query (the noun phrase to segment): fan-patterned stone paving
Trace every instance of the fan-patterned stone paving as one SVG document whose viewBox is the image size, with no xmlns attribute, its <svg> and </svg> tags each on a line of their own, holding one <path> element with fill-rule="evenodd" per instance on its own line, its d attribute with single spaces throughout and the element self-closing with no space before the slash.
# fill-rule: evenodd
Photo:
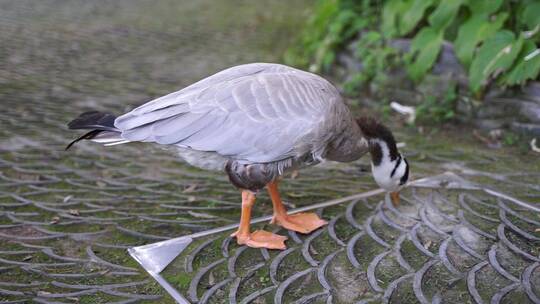
<svg viewBox="0 0 540 304">
<path fill-rule="evenodd" d="M 306 1 L 264 1 L 264 12 L 252 1 L 172 1 L 166 0 L 72 1 L 58 6 L 55 1 L 7 1 L 0 3 L 0 193 L 0 303 L 173 303 L 172 298 L 126 253 L 128 248 L 237 223 L 240 211 L 239 195 L 222 174 L 198 170 L 179 163 L 174 152 L 141 143 L 106 148 L 85 142 L 65 153 L 64 146 L 77 135 L 65 129 L 67 120 L 90 108 L 120 113 L 140 103 L 179 88 L 227 66 L 251 61 L 275 61 L 302 18 Z M 540 215 L 479 191 L 407 188 L 402 205 L 395 209 L 381 195 L 318 210 L 331 224 L 307 236 L 277 230 L 289 236 L 287 251 L 256 250 L 238 246 L 225 233 L 198 239 L 162 273 L 169 282 L 191 301 L 203 303 L 375 303 L 388 301 L 394 303 L 518 303 L 537 302 L 540 296 L 539 239 Z M 539 207 L 540 198 L 540 163 L 537 155 L 514 148 L 489 151 L 460 132 L 419 133 L 392 117 L 390 122 L 412 167 L 412 180 L 450 170 L 467 179 Z M 350 164 L 328 164 L 304 170 L 294 179 L 287 177 L 281 184 L 282 195 L 289 208 L 305 206 L 375 189 L 369 170 L 369 158 Z M 253 216 L 271 215 L 271 205 L 265 192 L 260 194 Z M 229 23 L 221 23 L 215 14 L 231 16 Z"/>
<path fill-rule="evenodd" d="M 272 251 L 240 247 L 226 234 L 218 235 L 195 242 L 164 271 L 164 277 L 175 286 L 193 303 L 436 303 L 537 303 L 540 283 L 540 235 L 537 214 L 516 206 L 513 202 L 477 191 L 411 188 L 405 192 L 401 206 L 394 207 L 388 198 L 379 195 L 317 210 L 321 216 L 330 220 L 329 225 L 307 236 L 281 230 L 276 231 L 289 236 L 288 249 L 284 251 Z"/>
</svg>

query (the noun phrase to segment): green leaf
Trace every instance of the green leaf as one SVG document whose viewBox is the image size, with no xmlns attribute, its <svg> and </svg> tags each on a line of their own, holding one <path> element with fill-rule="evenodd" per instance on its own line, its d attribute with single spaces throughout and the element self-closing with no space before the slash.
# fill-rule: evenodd
<svg viewBox="0 0 540 304">
<path fill-rule="evenodd" d="M 434 0 L 412 0 L 411 4 L 408 8 L 403 14 L 398 23 L 399 25 L 399 34 L 404 35 L 408 33 L 415 28 L 415 27 L 424 15 L 425 10 L 433 4 Z"/>
<path fill-rule="evenodd" d="M 444 0 L 446 1 L 441 1 L 433 13 L 429 16 L 428 20 L 431 25 L 435 28 L 439 30 L 443 30 L 454 20 L 457 13 L 464 0 Z"/>
<path fill-rule="evenodd" d="M 334 61 L 335 57 L 335 53 L 331 51 L 328 51 L 323 55 L 322 60 L 320 64 L 322 69 L 326 71 L 327 69 L 328 71 L 330 67 Z"/>
<path fill-rule="evenodd" d="M 482 14 L 489 15 L 497 11 L 503 3 L 503 0 L 468 0 L 467 6 L 470 8 L 473 14 Z"/>
<path fill-rule="evenodd" d="M 365 27 L 367 23 L 363 18 L 359 18 L 352 10 L 347 10 L 340 12 L 333 23 L 340 25 L 334 29 L 333 33 L 331 28 L 330 32 L 336 35 L 340 40 L 345 41 L 358 33 L 358 31 Z"/>
<path fill-rule="evenodd" d="M 443 40 L 443 32 L 438 31 L 430 27 L 426 27 L 419 32 L 412 41 L 410 53 L 414 58 L 411 63 L 407 66 L 407 70 L 411 78 L 416 81 L 419 81 L 434 64 L 440 51 Z"/>
<path fill-rule="evenodd" d="M 526 80 L 532 79 L 536 79 L 540 73 L 540 53 L 528 60 L 525 60 L 527 56 L 532 54 L 537 50 L 537 46 L 531 41 L 526 41 L 524 45 L 522 50 L 518 56 L 516 63 L 512 70 L 509 71 L 509 73 L 505 74 L 501 80 L 503 84 L 510 85 L 518 85 L 524 84 Z"/>
<path fill-rule="evenodd" d="M 533 30 L 534 29 L 538 26 L 540 26 L 540 1 L 536 2 L 534 2 L 527 5 L 527 6 L 522 12 L 521 17 L 521 21 L 526 24 L 529 30 Z"/>
<path fill-rule="evenodd" d="M 378 42 L 382 39 L 382 37 L 380 33 L 376 31 L 370 31 L 368 32 L 363 34 L 362 36 L 362 40 L 364 40 L 366 44 L 370 44 Z"/>
<path fill-rule="evenodd" d="M 514 34 L 507 30 L 497 32 L 493 37 L 486 40 L 476 54 L 469 71 L 469 82 L 471 90 L 475 93 L 479 93 L 482 88 L 493 73 L 497 71 L 503 71 L 510 68 L 521 50 L 523 43 L 523 37 L 519 37 L 516 41 Z"/>
<path fill-rule="evenodd" d="M 484 14 L 480 14 L 472 15 L 459 29 L 457 37 L 454 43 L 456 54 L 457 56 L 465 67 L 469 67 L 472 61 L 475 49 L 478 44 L 490 37 L 501 28 L 508 15 L 507 13 L 501 13 L 496 16 L 494 22 L 488 22 L 488 16 Z"/>
<path fill-rule="evenodd" d="M 407 2 L 400 0 L 390 0 L 385 3 L 382 12 L 382 16 L 381 31 L 385 37 L 391 38 L 397 36 L 397 17 L 400 12 L 408 5 Z"/>
</svg>

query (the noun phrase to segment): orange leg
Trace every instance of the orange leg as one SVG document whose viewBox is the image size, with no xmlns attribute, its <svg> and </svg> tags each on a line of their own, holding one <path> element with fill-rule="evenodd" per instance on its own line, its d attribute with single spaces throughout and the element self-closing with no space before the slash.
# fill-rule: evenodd
<svg viewBox="0 0 540 304">
<path fill-rule="evenodd" d="M 279 225 L 287 229 L 306 234 L 311 232 L 327 224 L 325 220 L 320 219 L 315 213 L 299 213 L 291 215 L 288 215 L 285 207 L 283 204 L 278 191 L 277 181 L 273 181 L 268 184 L 267 187 L 269 193 L 273 204 L 274 212 L 273 218 L 271 222 Z"/>
<path fill-rule="evenodd" d="M 236 237 L 238 245 L 246 245 L 249 247 L 257 248 L 278 249 L 284 250 L 286 247 L 284 241 L 287 240 L 287 237 L 274 234 L 266 231 L 260 230 L 250 233 L 251 210 L 255 202 L 256 198 L 252 192 L 243 189 L 242 194 L 242 208 L 240 225 L 237 231 L 230 236 Z"/>
<path fill-rule="evenodd" d="M 400 201 L 399 192 L 391 192 L 390 194 L 391 200 L 394 206 L 397 207 L 399 205 Z"/>
</svg>

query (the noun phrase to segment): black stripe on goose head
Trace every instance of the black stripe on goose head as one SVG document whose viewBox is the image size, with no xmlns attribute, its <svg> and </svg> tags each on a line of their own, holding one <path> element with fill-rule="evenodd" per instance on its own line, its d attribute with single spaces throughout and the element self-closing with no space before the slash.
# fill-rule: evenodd
<svg viewBox="0 0 540 304">
<path fill-rule="evenodd" d="M 400 156 L 399 154 L 398 159 L 392 171 L 391 170 L 391 174 L 390 177 L 392 178 L 394 176 L 397 169 L 401 163 L 402 159 L 401 154 Z"/>
<path fill-rule="evenodd" d="M 399 153 L 396 144 L 396 142 L 392 133 L 387 127 L 373 118 L 369 117 L 359 117 L 356 121 L 364 136 L 370 143 L 370 152 L 372 156 L 373 163 L 376 165 L 380 164 L 382 157 L 382 151 L 380 146 L 376 143 L 372 143 L 371 139 L 378 139 L 383 141 L 387 144 L 389 151 L 390 155 L 390 159 L 393 161 L 399 157 Z"/>
<path fill-rule="evenodd" d="M 405 169 L 405 173 L 404 174 L 401 178 L 400 181 L 400 185 L 404 185 L 408 180 L 409 176 L 409 165 L 406 159 L 404 157 L 403 160 L 404 160 L 406 165 Z"/>
</svg>

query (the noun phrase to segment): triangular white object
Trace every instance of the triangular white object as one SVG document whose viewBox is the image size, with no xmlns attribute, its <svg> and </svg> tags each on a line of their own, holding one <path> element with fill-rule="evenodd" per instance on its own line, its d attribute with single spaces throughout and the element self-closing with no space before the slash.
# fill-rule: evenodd
<svg viewBox="0 0 540 304">
<path fill-rule="evenodd" d="M 135 259 L 149 272 L 157 274 L 167 267 L 186 247 L 190 245 L 193 240 L 190 236 L 183 236 L 181 237 L 147 245 L 130 248 L 128 250 L 131 256 Z"/>
</svg>

